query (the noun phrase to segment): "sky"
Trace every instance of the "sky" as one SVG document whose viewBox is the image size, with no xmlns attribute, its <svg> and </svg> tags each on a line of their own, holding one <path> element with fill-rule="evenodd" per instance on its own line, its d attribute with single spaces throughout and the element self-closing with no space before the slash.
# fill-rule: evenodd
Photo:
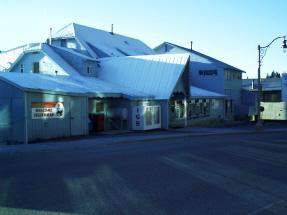
<svg viewBox="0 0 287 215">
<path fill-rule="evenodd" d="M 7 50 L 24 44 L 36 42 L 44 42 L 49 36 L 50 26 L 54 32 L 72 22 L 109 31 L 111 24 L 114 24 L 114 32 L 139 39 L 153 48 L 165 41 L 171 42 L 186 47 L 190 47 L 190 41 L 193 41 L 193 49 L 225 62 L 246 71 L 244 78 L 256 78 L 258 65 L 258 45 L 264 46 L 269 44 L 275 37 L 287 35 L 287 0 L 281 0 L 183 0 L 83 0 L 79 1 L 63 0 L 28 0 L 22 1 L 14 0 L 0 2 L 0 50 Z M 287 54 L 282 50 L 283 39 L 275 41 L 266 52 L 261 69 L 263 78 L 274 70 L 280 72 L 287 72 Z"/>
</svg>

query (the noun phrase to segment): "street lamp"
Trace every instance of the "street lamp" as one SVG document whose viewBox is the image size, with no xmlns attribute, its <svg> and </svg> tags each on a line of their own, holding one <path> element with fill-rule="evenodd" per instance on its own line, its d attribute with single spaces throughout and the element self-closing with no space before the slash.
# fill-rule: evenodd
<svg viewBox="0 0 287 215">
<path fill-rule="evenodd" d="M 262 93 L 261 74 L 261 69 L 262 61 L 266 54 L 267 50 L 273 42 L 279 39 L 284 39 L 282 47 L 284 51 L 287 49 L 286 38 L 286 36 L 281 36 L 274 39 L 266 46 L 260 47 L 262 46 L 258 45 L 258 85 L 257 104 L 257 121 L 256 125 L 258 128 L 262 128 L 263 126 L 261 118 L 261 105 L 260 105 L 262 98 Z"/>
</svg>

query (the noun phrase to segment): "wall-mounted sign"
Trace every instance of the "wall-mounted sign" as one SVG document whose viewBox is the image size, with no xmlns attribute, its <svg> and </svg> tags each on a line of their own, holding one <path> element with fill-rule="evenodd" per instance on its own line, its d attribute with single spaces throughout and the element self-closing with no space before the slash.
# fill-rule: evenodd
<svg viewBox="0 0 287 215">
<path fill-rule="evenodd" d="M 134 126 L 139 127 L 141 126 L 141 114 L 139 110 L 139 107 L 136 107 L 135 120 L 136 120 L 135 123 L 136 125 Z"/>
<path fill-rule="evenodd" d="M 64 118 L 64 102 L 32 102 L 32 119 L 42 119 L 59 118 Z"/>
</svg>

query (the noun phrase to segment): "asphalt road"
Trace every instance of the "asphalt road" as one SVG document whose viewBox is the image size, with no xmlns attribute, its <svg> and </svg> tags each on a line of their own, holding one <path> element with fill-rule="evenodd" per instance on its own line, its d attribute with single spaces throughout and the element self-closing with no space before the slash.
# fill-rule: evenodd
<svg viewBox="0 0 287 215">
<path fill-rule="evenodd" d="M 176 139 L 134 143 L 99 145 L 85 145 L 81 147 L 67 147 L 56 150 L 20 151 L 0 153 L 0 214 L 8 215 L 13 214 L 25 215 L 94 214 L 212 214 L 220 215 L 231 214 L 265 215 L 276 214 L 287 215 L 287 133 L 281 132 L 268 133 L 231 135 L 219 135 L 195 137 L 186 137 Z"/>
</svg>

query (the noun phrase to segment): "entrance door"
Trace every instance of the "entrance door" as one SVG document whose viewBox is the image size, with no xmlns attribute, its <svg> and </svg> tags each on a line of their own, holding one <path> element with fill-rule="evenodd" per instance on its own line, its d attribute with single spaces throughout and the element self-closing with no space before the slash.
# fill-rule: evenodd
<svg viewBox="0 0 287 215">
<path fill-rule="evenodd" d="M 233 113 L 233 104 L 232 100 L 225 100 L 225 114 L 227 118 L 228 118 L 232 117 Z"/>
<path fill-rule="evenodd" d="M 70 118 L 71 132 L 71 136 L 83 135 L 83 130 L 82 125 L 83 127 L 82 119 L 83 121 L 82 115 L 81 113 L 83 112 L 82 107 L 82 102 L 81 98 L 73 97 L 70 101 Z"/>
</svg>

